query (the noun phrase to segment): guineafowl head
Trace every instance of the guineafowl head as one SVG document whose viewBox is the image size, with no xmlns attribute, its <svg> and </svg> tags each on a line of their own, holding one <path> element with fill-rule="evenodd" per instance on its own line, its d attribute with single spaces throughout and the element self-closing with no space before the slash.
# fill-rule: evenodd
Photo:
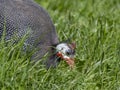
<svg viewBox="0 0 120 90">
<path fill-rule="evenodd" d="M 71 68 L 75 67 L 74 66 L 74 62 L 75 50 L 76 46 L 75 43 L 69 43 L 64 42 L 57 44 L 53 46 L 53 50 L 54 54 L 51 56 L 47 65 L 48 69 L 50 67 L 56 67 L 59 63 L 61 61 L 65 61 L 70 67 Z"/>
</svg>

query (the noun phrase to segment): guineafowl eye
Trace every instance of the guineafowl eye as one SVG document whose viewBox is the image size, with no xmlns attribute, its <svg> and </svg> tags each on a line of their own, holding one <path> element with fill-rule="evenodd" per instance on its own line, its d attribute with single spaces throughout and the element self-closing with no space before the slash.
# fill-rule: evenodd
<svg viewBox="0 0 120 90">
<path fill-rule="evenodd" d="M 66 51 L 66 55 L 68 55 L 68 57 L 71 53 L 70 50 L 68 51 Z"/>
</svg>

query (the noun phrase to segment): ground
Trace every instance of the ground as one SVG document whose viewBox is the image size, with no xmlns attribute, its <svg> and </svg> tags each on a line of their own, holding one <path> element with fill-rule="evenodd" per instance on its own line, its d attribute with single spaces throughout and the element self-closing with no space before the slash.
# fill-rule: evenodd
<svg viewBox="0 0 120 90">
<path fill-rule="evenodd" d="M 10 45 L 6 47 L 3 40 L 1 40 L 0 47 L 0 89 L 3 90 L 120 90 L 120 34 L 120 0 L 36 0 L 36 2 L 46 9 L 50 15 L 56 28 L 60 41 L 65 40 L 69 38 L 76 43 L 77 47 L 76 48 L 75 65 L 74 69 L 71 70 L 67 64 L 64 61 L 60 63 L 60 65 L 55 69 L 46 70 L 39 62 L 34 65 L 29 64 L 29 56 L 23 53 L 21 56 L 21 51 L 20 46 L 21 48 L 23 40 L 18 44 L 14 46 Z M 11 54 L 12 51 L 12 56 Z"/>
</svg>

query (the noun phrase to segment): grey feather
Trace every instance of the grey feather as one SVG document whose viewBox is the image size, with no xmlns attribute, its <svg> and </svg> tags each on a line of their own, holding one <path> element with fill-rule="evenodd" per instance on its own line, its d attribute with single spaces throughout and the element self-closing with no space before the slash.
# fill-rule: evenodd
<svg viewBox="0 0 120 90">
<path fill-rule="evenodd" d="M 52 21 L 48 13 L 40 6 L 31 0 L 0 0 L 0 37 L 2 36 L 4 25 L 4 21 L 6 24 L 6 35 L 5 39 L 8 40 L 12 38 L 15 34 L 16 37 L 21 39 L 28 31 L 28 27 L 30 31 L 31 32 L 29 37 L 26 41 L 25 43 L 34 47 L 38 48 L 39 50 L 35 52 L 33 56 L 32 55 L 32 60 L 34 60 L 36 61 L 42 58 L 47 52 L 51 53 L 55 52 L 49 47 L 51 46 L 58 43 L 59 42 L 58 39 L 56 31 Z M 53 59 L 51 62 L 48 56 L 47 66 L 48 65 L 50 66 L 55 64 Z"/>
</svg>

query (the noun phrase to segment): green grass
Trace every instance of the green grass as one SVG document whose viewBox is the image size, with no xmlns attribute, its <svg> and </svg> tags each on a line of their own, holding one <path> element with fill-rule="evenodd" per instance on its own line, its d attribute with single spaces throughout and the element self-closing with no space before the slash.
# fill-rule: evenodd
<svg viewBox="0 0 120 90">
<path fill-rule="evenodd" d="M 76 65 L 74 69 L 70 70 L 68 66 L 65 62 L 61 62 L 59 66 L 55 69 L 51 69 L 47 71 L 39 62 L 32 66 L 29 61 L 30 56 L 22 52 L 21 49 L 24 39 L 20 41 L 17 45 L 11 45 L 11 44 L 6 47 L 3 40 L 1 41 L 0 46 L 0 89 L 3 90 L 120 90 L 120 29 L 120 0 L 35 0 L 48 11 L 56 27 L 57 32 L 59 36 L 60 41 L 65 40 L 70 37 L 72 41 L 75 41 L 77 46 L 76 49 L 76 54 L 75 59 Z"/>
</svg>

